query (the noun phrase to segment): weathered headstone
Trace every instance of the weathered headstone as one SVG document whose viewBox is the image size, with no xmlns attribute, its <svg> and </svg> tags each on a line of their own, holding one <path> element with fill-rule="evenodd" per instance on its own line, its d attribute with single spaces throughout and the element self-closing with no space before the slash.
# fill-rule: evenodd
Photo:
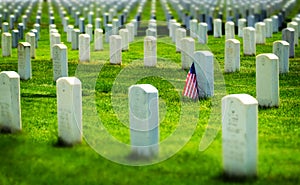
<svg viewBox="0 0 300 185">
<path fill-rule="evenodd" d="M 176 33 L 176 52 L 180 52 L 181 50 L 181 39 L 186 37 L 186 30 L 183 28 L 177 28 Z"/>
<path fill-rule="evenodd" d="M 82 62 L 89 62 L 90 60 L 90 36 L 87 34 L 80 34 L 79 37 L 79 61 Z"/>
<path fill-rule="evenodd" d="M 95 28 L 94 41 L 94 49 L 95 51 L 99 51 L 103 50 L 103 30 L 99 28 L 97 28 L 96 30 Z"/>
<path fill-rule="evenodd" d="M 129 49 L 129 31 L 126 29 L 120 29 L 119 32 L 120 37 L 121 35 L 121 39 L 122 45 L 121 43 L 122 47 L 122 51 L 128 51 Z"/>
<path fill-rule="evenodd" d="M 182 69 L 189 69 L 193 62 L 193 57 L 195 49 L 195 42 L 193 38 L 187 37 L 181 39 L 181 55 Z"/>
<path fill-rule="evenodd" d="M 218 38 L 222 37 L 222 23 L 221 19 L 214 19 L 213 28 L 213 34 L 214 32 L 213 36 L 216 38 Z"/>
<path fill-rule="evenodd" d="M 209 51 L 195 51 L 194 54 L 195 67 L 198 85 L 199 98 L 208 98 L 213 96 L 214 94 L 214 59 L 213 54 Z"/>
<path fill-rule="evenodd" d="M 259 22 L 255 24 L 255 32 L 256 44 L 265 44 L 266 42 L 266 27 L 264 22 Z"/>
<path fill-rule="evenodd" d="M 242 18 L 238 20 L 238 37 L 243 37 L 243 28 L 247 27 L 246 26 L 247 20 L 244 18 Z"/>
<path fill-rule="evenodd" d="M 30 43 L 26 42 L 20 42 L 18 45 L 18 73 L 20 77 L 20 79 L 25 80 L 31 79 L 32 77 L 31 59 L 30 54 L 30 50 L 31 48 Z"/>
<path fill-rule="evenodd" d="M 258 104 L 257 100 L 253 97 L 247 94 L 232 94 L 226 96 L 222 98 L 222 133 L 223 167 L 225 175 L 229 177 L 245 178 L 246 177 L 253 177 L 257 176 L 258 141 Z"/>
<path fill-rule="evenodd" d="M 279 105 L 279 70 L 278 57 L 274 54 L 269 53 L 271 54 L 261 54 L 257 56 L 256 57 L 256 94 L 259 105 L 265 107 L 274 107 L 272 106 L 278 107 Z"/>
<path fill-rule="evenodd" d="M 78 29 L 73 29 L 72 32 L 72 50 L 78 50 L 79 46 L 79 38 L 80 30 Z"/>
<path fill-rule="evenodd" d="M 243 49 L 244 55 L 255 55 L 256 53 L 256 46 L 255 29 L 252 27 L 245 27 L 243 30 Z"/>
<path fill-rule="evenodd" d="M 225 67 L 224 71 L 227 72 L 234 72 L 239 71 L 240 67 L 240 43 L 238 40 L 234 39 L 227 39 L 225 43 Z"/>
<path fill-rule="evenodd" d="M 289 71 L 289 43 L 285 41 L 277 41 L 273 42 L 273 53 L 278 56 L 279 60 L 279 73 L 288 73 Z"/>
<path fill-rule="evenodd" d="M 82 139 L 82 93 L 81 84 L 80 80 L 75 77 L 63 77 L 58 79 L 56 84 L 57 90 L 57 105 L 58 127 L 58 132 L 59 142 L 66 145 L 73 145 L 79 143 L 81 143 Z"/>
<path fill-rule="evenodd" d="M 208 40 L 208 34 L 207 36 L 208 27 L 207 23 L 204 23 L 202 22 L 198 24 L 198 30 L 199 34 L 198 35 L 198 39 L 199 43 L 203 44 L 207 44 Z"/>
<path fill-rule="evenodd" d="M 156 37 L 150 36 L 146 36 L 144 39 L 144 66 L 149 66 L 147 67 L 156 66 L 157 60 L 157 41 Z"/>
<path fill-rule="evenodd" d="M 12 55 L 12 37 L 10 33 L 6 32 L 5 32 L 3 33 L 2 34 L 1 44 L 2 48 L 2 55 L 3 57 L 7 57 Z"/>
<path fill-rule="evenodd" d="M 153 86 L 149 84 L 141 84 L 137 85 L 132 85 L 129 89 L 129 99 L 130 121 L 130 141 L 132 149 L 132 153 L 134 156 L 141 157 L 152 158 L 158 155 L 159 151 L 159 117 L 158 94 L 158 90 Z"/>
<path fill-rule="evenodd" d="M 234 22 L 230 21 L 228 21 L 227 23 L 226 21 L 225 28 L 225 40 L 232 39 L 236 38 L 235 37 L 235 26 Z"/>
<path fill-rule="evenodd" d="M 35 39 L 35 34 L 31 32 L 27 32 L 29 33 L 26 33 L 25 37 L 25 41 L 29 43 L 31 47 L 30 50 L 30 55 L 32 59 L 33 57 L 33 60 L 36 56 L 36 50 L 35 46 L 36 40 L 35 42 L 36 37 Z"/>
<path fill-rule="evenodd" d="M 121 42 L 122 44 L 122 40 L 121 36 L 117 35 L 114 35 L 110 36 L 110 64 L 120 64 L 121 66 L 122 62 L 122 47 Z"/>
<path fill-rule="evenodd" d="M 21 112 L 20 91 L 20 77 L 16 72 L 12 71 L 3 71 L 1 72 L 0 73 L 0 90 L 1 94 L 0 99 L 0 124 L 1 130 L 11 132 L 22 131 Z"/>
<path fill-rule="evenodd" d="M 295 40 L 294 36 L 295 38 L 294 32 L 295 34 L 295 30 L 292 28 L 289 27 L 282 30 L 282 40 L 287 41 L 289 44 L 289 56 L 290 58 L 294 58 L 295 56 L 295 46 L 294 42 Z"/>
<path fill-rule="evenodd" d="M 53 80 L 55 81 L 61 77 L 67 77 L 68 75 L 68 59 L 67 50 L 67 46 L 63 44 L 55 44 L 53 47 Z"/>
</svg>

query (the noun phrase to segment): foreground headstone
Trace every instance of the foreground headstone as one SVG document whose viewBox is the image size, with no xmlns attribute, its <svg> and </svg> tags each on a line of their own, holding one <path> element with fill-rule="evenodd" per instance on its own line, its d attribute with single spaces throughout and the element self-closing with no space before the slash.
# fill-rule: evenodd
<svg viewBox="0 0 300 185">
<path fill-rule="evenodd" d="M 6 32 L 2 33 L 1 45 L 2 47 L 2 55 L 3 57 L 7 57 L 11 56 L 12 52 L 12 37 L 10 33 Z"/>
<path fill-rule="evenodd" d="M 82 62 L 89 62 L 90 60 L 90 36 L 87 34 L 80 34 L 79 37 L 79 61 Z"/>
<path fill-rule="evenodd" d="M 32 59 L 33 57 L 33 60 L 36 56 L 36 49 L 35 45 L 36 41 L 35 41 L 36 39 L 35 34 L 31 32 L 27 32 L 29 33 L 26 33 L 25 37 L 25 41 L 29 43 L 31 47 L 30 50 L 30 55 Z"/>
<path fill-rule="evenodd" d="M 122 45 L 121 43 L 122 47 L 122 51 L 128 51 L 129 49 L 129 31 L 126 29 L 121 29 L 120 28 L 119 33 L 121 37 L 121 39 Z"/>
<path fill-rule="evenodd" d="M 256 44 L 255 29 L 252 27 L 245 27 L 243 30 L 243 49 L 244 55 L 249 55 L 251 56 L 256 54 Z"/>
<path fill-rule="evenodd" d="M 186 36 L 186 30 L 183 28 L 177 28 L 176 33 L 176 41 L 175 39 L 176 47 L 176 52 L 180 52 L 181 50 L 181 39 L 185 38 Z"/>
<path fill-rule="evenodd" d="M 0 90 L 1 94 L 0 99 L 0 127 L 2 131 L 10 132 L 14 132 L 21 131 L 22 127 L 21 116 L 20 92 L 20 77 L 16 72 L 12 71 L 4 71 L 0 72 Z"/>
<path fill-rule="evenodd" d="M 256 99 L 251 96 L 247 94 L 231 94 L 233 95 L 228 95 L 222 98 L 222 133 L 223 167 L 225 175 L 229 177 L 235 177 L 239 178 L 248 177 L 253 177 L 257 176 L 258 139 L 258 103 Z"/>
<path fill-rule="evenodd" d="M 214 59 L 213 54 L 209 51 L 195 51 L 194 54 L 195 67 L 198 85 L 199 98 L 208 98 L 213 96 L 214 94 Z"/>
<path fill-rule="evenodd" d="M 110 46 L 110 64 L 120 64 L 121 66 L 122 60 L 122 47 L 121 42 L 122 44 L 122 40 L 121 36 L 117 35 L 113 35 L 111 36 L 110 37 L 110 42 L 109 40 Z"/>
<path fill-rule="evenodd" d="M 53 46 L 53 81 L 55 81 L 61 77 L 67 77 L 68 75 L 68 59 L 67 50 L 67 46 L 63 44 L 57 44 Z"/>
<path fill-rule="evenodd" d="M 213 34 L 215 38 L 219 38 L 222 37 L 222 23 L 221 19 L 214 19 L 213 29 L 213 33 L 215 34 Z"/>
<path fill-rule="evenodd" d="M 294 36 L 295 30 L 292 28 L 288 28 L 290 27 L 283 29 L 282 32 L 282 40 L 287 41 L 289 44 L 289 56 L 290 58 L 294 58 L 295 56 L 295 42 L 294 44 L 295 38 L 294 40 L 295 34 Z"/>
<path fill-rule="evenodd" d="M 157 60 L 157 47 L 156 38 L 152 36 L 146 36 L 144 39 L 144 66 L 146 66 L 151 67 L 156 66 Z"/>
<path fill-rule="evenodd" d="M 96 30 L 95 28 L 94 41 L 94 49 L 95 51 L 99 51 L 103 50 L 103 30 L 99 28 L 97 28 Z"/>
<path fill-rule="evenodd" d="M 228 39 L 230 40 L 226 40 L 225 45 L 225 67 L 224 71 L 227 72 L 234 72 L 239 71 L 240 67 L 240 43 L 238 40 L 234 39 Z"/>
<path fill-rule="evenodd" d="M 193 57 L 195 49 L 195 42 L 193 38 L 187 37 L 182 39 L 181 40 L 181 55 L 182 69 L 189 69 L 192 64 L 193 60 Z"/>
<path fill-rule="evenodd" d="M 277 41 L 273 42 L 273 53 L 278 56 L 279 60 L 279 73 L 288 73 L 289 71 L 289 43 L 285 41 Z"/>
<path fill-rule="evenodd" d="M 158 90 L 153 86 L 149 84 L 142 84 L 138 85 L 132 85 L 129 89 L 129 98 L 130 120 L 130 141 L 132 149 L 132 155 L 137 157 L 148 158 L 152 158 L 158 155 L 159 151 L 159 117 L 158 94 Z"/>
<path fill-rule="evenodd" d="M 18 73 L 20 77 L 20 79 L 25 80 L 31 79 L 32 75 L 31 61 L 30 52 L 31 47 L 30 43 L 26 42 L 20 42 L 18 45 Z"/>
<path fill-rule="evenodd" d="M 75 77 L 62 77 L 57 80 L 57 105 L 58 127 L 58 132 L 59 142 L 65 145 L 73 145 L 79 143 L 81 143 L 82 139 L 82 95 L 81 84 L 80 80 Z"/>
<path fill-rule="evenodd" d="M 274 54 L 269 53 L 271 54 L 261 54 L 257 56 L 256 57 L 256 91 L 257 99 L 259 103 L 260 106 L 267 107 L 278 107 L 279 105 L 279 70 L 278 57 Z"/>
</svg>

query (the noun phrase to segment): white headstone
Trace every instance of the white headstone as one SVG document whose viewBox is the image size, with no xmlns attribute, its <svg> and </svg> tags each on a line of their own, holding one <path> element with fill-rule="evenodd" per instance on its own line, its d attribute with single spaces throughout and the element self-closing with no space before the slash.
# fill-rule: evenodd
<svg viewBox="0 0 300 185">
<path fill-rule="evenodd" d="M 87 24 L 85 28 L 85 33 L 89 35 L 90 37 L 90 42 L 94 41 L 93 40 L 93 25 L 91 24 Z"/>
<path fill-rule="evenodd" d="M 16 72 L 12 71 L 4 71 L 0 72 L 0 90 L 1 94 L 0 99 L 0 125 L 1 129 L 11 132 L 21 131 L 22 128 L 21 115 L 20 90 L 20 78 L 18 74 Z"/>
<path fill-rule="evenodd" d="M 63 44 L 55 44 L 53 47 L 53 79 L 55 82 L 58 78 L 63 77 L 67 77 L 68 75 L 68 59 L 67 50 L 67 46 Z"/>
<path fill-rule="evenodd" d="M 157 60 L 157 47 L 156 38 L 152 36 L 146 36 L 144 39 L 144 66 L 150 66 L 148 67 L 155 66 L 156 66 Z"/>
<path fill-rule="evenodd" d="M 142 84 L 138 85 L 132 85 L 129 89 L 129 99 L 130 121 L 130 141 L 132 148 L 132 154 L 141 157 L 152 158 L 158 155 L 159 149 L 159 117 L 158 94 L 158 90 L 153 86 L 149 84 Z"/>
<path fill-rule="evenodd" d="M 278 57 L 274 54 L 269 53 L 271 54 L 261 54 L 257 56 L 256 57 L 256 91 L 257 99 L 259 103 L 260 106 L 267 107 L 274 107 L 272 106 L 278 107 L 279 105 L 279 68 Z"/>
<path fill-rule="evenodd" d="M 264 19 L 265 27 L 266 25 L 265 30 L 266 34 L 266 38 L 271 38 L 273 33 L 273 23 L 271 18 L 266 18 L 268 19 Z"/>
<path fill-rule="evenodd" d="M 133 23 L 127 23 L 126 26 L 126 28 L 129 32 L 129 42 L 133 42 L 134 40 L 134 27 Z"/>
<path fill-rule="evenodd" d="M 67 42 L 72 42 L 72 34 L 74 27 L 73 25 L 68 25 L 67 30 Z"/>
<path fill-rule="evenodd" d="M 258 103 L 256 99 L 251 96 L 247 94 L 232 94 L 226 96 L 222 98 L 222 134 L 223 166 L 224 172 L 227 176 L 232 177 L 255 177 L 257 174 L 258 143 Z"/>
<path fill-rule="evenodd" d="M 289 56 L 290 58 L 294 58 L 295 56 L 295 42 L 294 44 L 295 39 L 294 36 L 295 38 L 294 32 L 295 34 L 295 30 L 292 28 L 289 27 L 282 30 L 282 40 L 287 41 L 289 44 Z"/>
<path fill-rule="evenodd" d="M 290 21 L 287 25 L 288 28 L 293 28 L 295 30 L 294 33 L 294 43 L 297 47 L 299 44 L 299 38 L 298 33 L 299 35 L 298 31 L 299 33 L 298 23 L 293 21 L 291 23 Z"/>
<path fill-rule="evenodd" d="M 56 44 L 60 44 L 61 42 L 61 37 L 59 33 L 51 33 L 50 38 L 50 47 L 51 59 L 53 59 L 53 46 Z"/>
<path fill-rule="evenodd" d="M 2 50 L 2 56 L 4 57 L 8 57 L 12 55 L 12 37 L 10 33 L 6 32 L 2 33 L 2 40 L 1 38 L 2 44 L 1 42 Z"/>
<path fill-rule="evenodd" d="M 36 40 L 35 42 L 36 37 L 35 39 L 35 34 L 31 32 L 27 32 L 29 33 L 26 33 L 25 37 L 25 41 L 29 43 L 31 47 L 30 50 L 30 54 L 31 58 L 32 58 L 34 59 L 36 55 L 36 50 L 35 46 Z"/>
<path fill-rule="evenodd" d="M 273 33 L 277 33 L 279 30 L 278 31 L 279 27 L 279 20 L 277 15 L 273 15 L 272 17 Z"/>
<path fill-rule="evenodd" d="M 79 38 L 80 30 L 78 29 L 73 29 L 72 34 L 72 50 L 78 50 L 79 46 Z"/>
<path fill-rule="evenodd" d="M 172 42 L 174 42 L 175 44 L 176 38 L 176 31 L 179 27 L 180 29 L 180 23 L 174 22 L 176 23 L 172 23 L 171 26 L 172 38 Z"/>
<path fill-rule="evenodd" d="M 279 60 L 279 73 L 288 73 L 289 71 L 289 43 L 285 41 L 279 40 L 281 41 L 277 41 L 273 42 L 273 53 L 278 56 Z"/>
<path fill-rule="evenodd" d="M 208 34 L 207 36 L 208 27 L 207 23 L 204 23 L 202 22 L 198 24 L 198 33 L 199 31 L 198 35 L 198 39 L 199 43 L 203 44 L 207 44 L 208 40 Z"/>
<path fill-rule="evenodd" d="M 234 39 L 227 39 L 225 43 L 225 67 L 224 71 L 227 72 L 234 72 L 239 71 L 240 67 L 240 43 L 238 40 Z"/>
<path fill-rule="evenodd" d="M 95 51 L 99 51 L 103 50 L 103 30 L 99 28 L 97 28 L 96 30 L 95 28 L 94 41 L 94 49 Z"/>
<path fill-rule="evenodd" d="M 186 30 L 183 28 L 177 28 L 176 33 L 176 52 L 180 52 L 181 50 L 181 39 L 186 37 Z"/>
<path fill-rule="evenodd" d="M 187 37 L 182 39 L 181 40 L 181 55 L 182 69 L 189 69 L 191 66 L 193 62 L 193 57 L 195 49 L 195 42 L 193 38 Z"/>
<path fill-rule="evenodd" d="M 122 40 L 121 36 L 117 35 L 114 35 L 110 36 L 110 42 L 109 40 L 110 46 L 110 64 L 120 64 L 121 66 L 122 62 Z"/>
<path fill-rule="evenodd" d="M 220 19 L 214 19 L 213 24 L 213 33 L 214 37 L 218 38 L 222 37 L 222 20 Z"/>
<path fill-rule="evenodd" d="M 81 143 L 82 139 L 82 95 L 81 84 L 80 80 L 75 77 L 62 77 L 57 80 L 57 105 L 58 127 L 58 136 L 60 141 L 64 144 L 69 145 L 73 145 L 79 143 Z"/>
<path fill-rule="evenodd" d="M 243 37 L 243 28 L 247 27 L 246 26 L 247 20 L 244 18 L 242 18 L 238 20 L 238 37 Z"/>
<path fill-rule="evenodd" d="M 26 42 L 20 42 L 18 45 L 18 73 L 20 77 L 20 79 L 26 80 L 31 79 L 32 75 L 31 60 L 30 54 L 30 50 L 31 48 L 30 43 Z"/>
<path fill-rule="evenodd" d="M 122 39 L 121 38 L 122 45 L 121 43 L 122 47 L 122 51 L 128 51 L 129 49 L 129 33 L 128 29 L 120 29 L 119 31 L 119 35 L 120 35 Z"/>
<path fill-rule="evenodd" d="M 90 60 L 90 36 L 87 34 L 80 34 L 79 37 L 79 61 L 82 62 L 89 62 Z"/>
<path fill-rule="evenodd" d="M 208 98 L 213 96 L 214 94 L 214 59 L 213 54 L 209 51 L 198 51 L 194 52 L 195 69 L 197 78 L 198 86 L 199 98 Z"/>
<path fill-rule="evenodd" d="M 266 26 L 264 22 L 259 22 L 255 24 L 256 38 L 256 44 L 265 44 L 266 42 Z"/>
<path fill-rule="evenodd" d="M 150 36 L 157 37 L 157 30 L 152 28 L 148 28 L 146 31 L 146 36 Z"/>
<path fill-rule="evenodd" d="M 196 37 L 197 39 L 198 27 L 198 23 L 197 19 L 192 19 L 192 21 L 191 19 L 189 23 L 190 25 L 190 36 L 195 39 Z"/>
<path fill-rule="evenodd" d="M 227 23 L 226 21 L 225 28 L 225 40 L 232 39 L 236 38 L 235 37 L 235 26 L 234 22 L 230 21 L 228 21 Z"/>
<path fill-rule="evenodd" d="M 243 30 L 243 49 L 244 55 L 255 55 L 256 53 L 256 40 L 255 29 L 252 27 L 245 27 Z"/>
</svg>

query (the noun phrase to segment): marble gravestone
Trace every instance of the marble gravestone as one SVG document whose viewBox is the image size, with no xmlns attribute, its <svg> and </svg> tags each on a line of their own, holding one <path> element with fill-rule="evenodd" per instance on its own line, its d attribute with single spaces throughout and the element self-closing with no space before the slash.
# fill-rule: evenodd
<svg viewBox="0 0 300 185">
<path fill-rule="evenodd" d="M 67 42 L 72 42 L 72 34 L 74 27 L 73 25 L 68 25 L 67 28 Z"/>
<path fill-rule="evenodd" d="M 289 58 L 294 58 L 295 56 L 295 41 L 294 43 L 295 38 L 293 37 L 295 37 L 294 33 L 295 35 L 295 30 L 292 28 L 289 27 L 282 30 L 282 40 L 287 41 L 289 44 Z"/>
<path fill-rule="evenodd" d="M 26 42 L 20 42 L 18 45 L 18 73 L 20 77 L 20 79 L 24 80 L 28 80 L 32 78 L 32 73 L 31 62 L 30 51 L 31 47 L 30 43 Z"/>
<path fill-rule="evenodd" d="M 53 80 L 55 81 L 61 77 L 68 77 L 68 59 L 67 50 L 67 46 L 63 44 L 57 44 L 53 46 Z"/>
<path fill-rule="evenodd" d="M 279 73 L 281 74 L 290 72 L 289 71 L 289 43 L 285 41 L 280 40 L 278 41 L 273 42 L 273 53 L 278 56 L 279 60 Z"/>
<path fill-rule="evenodd" d="M 245 27 L 243 30 L 243 49 L 244 55 L 249 55 L 251 56 L 256 54 L 256 42 L 255 29 L 252 27 Z"/>
<path fill-rule="evenodd" d="M 57 92 L 57 105 L 58 127 L 58 135 L 60 143 L 66 145 L 73 145 L 79 143 L 81 143 L 82 139 L 82 94 L 81 83 L 79 79 L 75 77 L 63 77 L 58 79 L 56 84 Z"/>
<path fill-rule="evenodd" d="M 110 50 L 110 64 L 117 64 L 121 65 L 122 63 L 122 39 L 120 35 L 113 35 L 108 39 L 110 39 L 109 44 L 110 42 L 109 46 Z"/>
<path fill-rule="evenodd" d="M 176 52 L 181 52 L 181 39 L 186 37 L 186 30 L 183 28 L 177 28 L 176 33 L 176 41 L 175 39 L 176 47 Z"/>
<path fill-rule="evenodd" d="M 198 42 L 201 44 L 207 44 L 208 40 L 208 36 L 207 34 L 208 30 L 208 26 L 207 23 L 204 23 L 202 22 L 198 24 L 198 33 L 199 31 L 198 36 Z"/>
<path fill-rule="evenodd" d="M 263 107 L 278 107 L 279 105 L 279 66 L 278 62 L 279 60 L 278 58 L 275 54 L 271 53 L 266 53 L 268 54 L 260 54 L 256 56 L 256 94 L 259 105 Z"/>
<path fill-rule="evenodd" d="M 227 72 L 234 72 L 239 71 L 240 67 L 240 43 L 238 40 L 234 39 L 227 39 L 225 43 L 225 62 L 224 60 L 225 67 L 224 71 Z"/>
<path fill-rule="evenodd" d="M 73 29 L 72 34 L 72 50 L 78 50 L 79 48 L 79 38 L 80 30 L 78 29 Z"/>
<path fill-rule="evenodd" d="M 80 34 L 79 37 L 79 61 L 82 62 L 89 62 L 90 60 L 90 36 L 87 34 Z"/>
<path fill-rule="evenodd" d="M 235 26 L 234 22 L 230 21 L 228 21 L 227 23 L 226 21 L 225 28 L 225 40 L 232 39 L 236 38 L 235 37 Z"/>
<path fill-rule="evenodd" d="M 1 44 L 2 48 L 2 56 L 4 57 L 8 57 L 12 55 L 12 37 L 10 33 L 6 32 L 5 32 L 3 33 L 2 34 Z"/>
<path fill-rule="evenodd" d="M 266 42 L 266 26 L 264 22 L 259 22 L 255 24 L 255 31 L 256 37 L 255 35 L 256 40 L 256 44 L 265 44 Z"/>
<path fill-rule="evenodd" d="M 122 47 L 122 51 L 128 51 L 129 49 L 129 31 L 126 29 L 121 29 L 119 30 L 119 34 L 121 37 L 121 41 L 122 43 L 121 42 Z"/>
<path fill-rule="evenodd" d="M 0 127 L 2 131 L 9 132 L 17 132 L 22 130 L 21 113 L 20 92 L 20 77 L 17 72 L 11 71 L 3 71 L 1 72 L 0 73 L 0 90 L 1 94 L 0 99 Z"/>
<path fill-rule="evenodd" d="M 288 23 L 287 24 L 288 29 L 289 28 L 293 28 L 295 30 L 294 33 L 294 43 L 297 47 L 299 44 L 299 35 L 298 37 L 299 33 L 299 30 L 298 23 L 293 21 Z"/>
<path fill-rule="evenodd" d="M 193 57 L 195 49 L 195 40 L 193 38 L 189 37 L 184 37 L 186 38 L 181 39 L 181 55 L 182 69 L 189 69 L 191 66 L 193 62 Z"/>
<path fill-rule="evenodd" d="M 214 94 L 214 59 L 213 54 L 209 51 L 195 51 L 194 54 L 195 68 L 198 85 L 199 98 L 209 98 L 213 96 Z"/>
<path fill-rule="evenodd" d="M 35 34 L 31 32 L 27 32 L 29 33 L 26 33 L 25 37 L 25 41 L 29 43 L 31 47 L 30 50 L 30 55 L 33 60 L 36 56 L 36 46 L 35 48 L 36 39 Z"/>
<path fill-rule="evenodd" d="M 215 38 L 219 38 L 222 37 L 222 23 L 221 19 L 214 19 L 213 24 L 214 22 L 213 27 L 213 35 Z"/>
<path fill-rule="evenodd" d="M 103 30 L 99 28 L 97 28 L 96 30 L 95 28 L 94 38 L 95 36 L 94 41 L 94 49 L 95 51 L 99 51 L 103 50 Z"/>
<path fill-rule="evenodd" d="M 151 67 L 156 66 L 157 60 L 157 48 L 156 37 L 150 36 L 146 36 L 144 39 L 144 66 Z"/>
<path fill-rule="evenodd" d="M 266 28 L 265 26 L 265 31 L 266 35 L 265 33 L 266 38 L 271 38 L 273 33 L 273 23 L 271 18 L 266 18 L 268 19 L 264 19 L 264 21 Z"/>
<path fill-rule="evenodd" d="M 247 20 L 244 18 L 242 18 L 238 20 L 238 37 L 242 37 L 241 38 L 243 37 L 243 28 L 247 27 L 246 26 Z"/>
<path fill-rule="evenodd" d="M 50 40 L 50 47 L 51 59 L 53 59 L 53 46 L 56 44 L 60 44 L 61 42 L 61 35 L 58 33 L 51 33 Z"/>
<path fill-rule="evenodd" d="M 158 90 L 153 86 L 149 84 L 141 84 L 137 85 L 132 85 L 129 89 L 129 100 L 130 122 L 130 140 L 132 151 L 132 155 L 139 157 L 152 158 L 158 155 L 159 151 L 159 121 Z"/>
<path fill-rule="evenodd" d="M 256 99 L 251 96 L 247 94 L 232 94 L 226 96 L 222 98 L 222 145 L 223 167 L 224 172 L 226 176 L 231 177 L 253 177 L 257 176 L 258 140 L 258 103 Z"/>
</svg>

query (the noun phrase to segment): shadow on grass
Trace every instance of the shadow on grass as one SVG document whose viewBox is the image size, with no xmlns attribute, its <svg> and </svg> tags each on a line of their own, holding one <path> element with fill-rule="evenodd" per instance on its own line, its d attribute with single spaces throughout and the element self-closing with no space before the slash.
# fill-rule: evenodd
<svg viewBox="0 0 300 185">
<path fill-rule="evenodd" d="M 258 177 L 256 176 L 249 176 L 251 177 L 243 176 L 235 176 L 229 175 L 223 172 L 222 173 L 215 177 L 215 180 L 227 183 L 232 183 L 243 184 L 247 184 L 251 183 L 249 184 L 255 183 L 258 179 Z"/>
</svg>

